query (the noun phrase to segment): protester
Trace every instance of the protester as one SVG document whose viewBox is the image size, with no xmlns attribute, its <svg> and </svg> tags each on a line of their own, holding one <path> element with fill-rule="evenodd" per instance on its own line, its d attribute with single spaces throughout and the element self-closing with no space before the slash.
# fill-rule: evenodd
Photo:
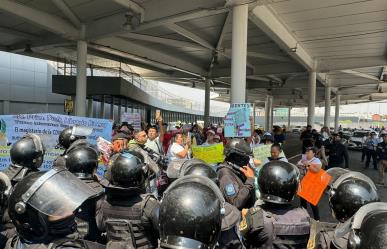
<svg viewBox="0 0 387 249">
<path fill-rule="evenodd" d="M 304 154 L 307 147 L 309 147 L 313 146 L 313 142 L 312 127 L 311 125 L 307 125 L 306 130 L 302 132 L 300 136 L 300 140 L 302 141 L 302 154 Z"/>
<path fill-rule="evenodd" d="M 320 132 L 321 136 L 322 136 L 322 140 L 324 141 L 329 140 L 330 136 L 330 132 L 328 127 L 324 126 L 324 128 L 323 126 Z"/>
<path fill-rule="evenodd" d="M 145 144 L 146 147 L 151 149 L 160 155 L 163 155 L 164 153 L 163 147 L 162 144 L 164 140 L 165 129 L 164 129 L 162 117 L 159 117 L 158 120 L 158 124 L 160 129 L 160 133 L 158 133 L 157 126 L 154 125 L 149 127 L 148 130 L 147 134 L 148 138 L 146 143 Z"/>
<path fill-rule="evenodd" d="M 172 161 L 172 160 L 183 159 L 188 159 L 189 157 L 190 143 L 190 139 L 187 140 L 185 144 L 184 143 L 182 134 L 179 133 L 175 135 L 173 144 L 170 147 L 167 154 L 168 158 Z"/>
<path fill-rule="evenodd" d="M 263 144 L 266 145 L 270 145 L 274 143 L 274 139 L 271 133 L 267 132 L 265 133 L 264 134 L 262 140 Z"/>
<path fill-rule="evenodd" d="M 206 134 L 207 138 L 206 143 L 205 141 L 202 145 L 206 146 L 209 145 L 215 144 L 214 137 L 215 137 L 215 133 L 212 129 L 208 129 L 210 130 L 207 130 Z"/>
<path fill-rule="evenodd" d="M 363 163 L 366 156 L 367 152 L 367 147 L 366 143 L 367 139 L 371 138 L 370 137 L 370 133 L 368 131 L 365 136 L 364 135 L 361 141 L 362 147 L 361 163 L 362 161 Z"/>
<path fill-rule="evenodd" d="M 274 139 L 275 143 L 283 144 L 284 143 L 286 138 L 281 127 L 275 127 L 274 132 Z"/>
<path fill-rule="evenodd" d="M 383 140 L 382 142 L 378 144 L 377 149 L 377 153 L 378 165 L 379 175 L 378 184 L 380 185 L 384 185 L 384 174 L 385 170 L 387 167 L 387 134 L 383 134 L 382 136 Z"/>
<path fill-rule="evenodd" d="M 287 158 L 281 156 L 282 150 L 281 144 L 275 143 L 271 145 L 271 157 L 267 157 L 263 163 L 263 165 L 271 161 L 277 161 L 275 160 L 281 161 L 288 162 Z"/>
<path fill-rule="evenodd" d="M 307 173 L 309 171 L 310 171 L 314 173 L 318 173 L 322 167 L 322 163 L 319 158 L 316 157 L 316 152 L 317 152 L 316 148 L 312 147 L 307 147 L 304 155 L 302 155 L 302 159 L 297 163 L 297 166 L 300 172 L 300 182 Z M 316 206 L 315 206 L 310 203 L 309 203 L 312 209 L 313 215 L 315 220 L 320 220 L 319 212 L 317 204 Z M 307 209 L 307 201 L 301 197 L 300 198 L 300 202 L 301 206 Z"/>
</svg>

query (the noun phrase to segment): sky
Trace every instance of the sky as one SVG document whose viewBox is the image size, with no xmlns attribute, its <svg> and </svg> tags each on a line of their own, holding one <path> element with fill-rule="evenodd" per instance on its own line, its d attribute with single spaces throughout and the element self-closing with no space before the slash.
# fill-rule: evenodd
<svg viewBox="0 0 387 249">
<path fill-rule="evenodd" d="M 387 100 L 385 101 L 374 102 L 366 103 L 345 105 L 341 105 L 340 109 L 340 113 L 343 115 L 354 116 L 369 117 L 373 114 L 382 114 L 387 115 Z M 204 90 L 193 88 L 181 86 L 160 82 L 159 86 L 174 94 L 178 93 L 181 97 L 204 103 Z M 211 100 L 211 107 L 218 107 L 222 109 L 228 109 L 229 104 L 227 103 L 216 101 Z M 323 116 L 324 114 L 324 107 L 316 107 L 315 111 L 316 115 Z M 300 108 L 297 113 L 306 113 L 306 108 Z M 331 114 L 334 114 L 335 110 L 334 102 L 331 108 Z M 215 97 L 217 93 L 212 93 L 210 97 Z"/>
</svg>

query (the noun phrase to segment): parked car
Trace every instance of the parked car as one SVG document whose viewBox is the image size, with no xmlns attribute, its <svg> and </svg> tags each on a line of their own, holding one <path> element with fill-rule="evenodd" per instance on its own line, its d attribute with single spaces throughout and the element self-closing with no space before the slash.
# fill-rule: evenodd
<svg viewBox="0 0 387 249">
<path fill-rule="evenodd" d="M 368 135 L 366 134 L 370 132 L 366 130 L 361 130 L 359 131 L 355 131 L 351 137 L 349 138 L 348 143 L 348 148 L 351 149 L 356 150 L 360 150 L 363 148 L 364 142 L 364 137 Z"/>
<path fill-rule="evenodd" d="M 302 127 L 300 126 L 296 126 L 292 129 L 292 133 L 295 133 L 300 134 L 302 130 Z"/>
</svg>

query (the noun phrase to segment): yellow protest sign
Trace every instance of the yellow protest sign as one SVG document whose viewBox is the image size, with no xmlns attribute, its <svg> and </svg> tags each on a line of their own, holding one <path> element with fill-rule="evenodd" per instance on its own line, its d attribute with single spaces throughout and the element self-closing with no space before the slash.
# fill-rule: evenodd
<svg viewBox="0 0 387 249">
<path fill-rule="evenodd" d="M 217 144 L 206 146 L 193 146 L 192 148 L 193 158 L 197 158 L 211 164 L 223 162 L 224 160 L 224 156 L 223 149 L 224 151 L 223 143 L 217 143 Z"/>
</svg>

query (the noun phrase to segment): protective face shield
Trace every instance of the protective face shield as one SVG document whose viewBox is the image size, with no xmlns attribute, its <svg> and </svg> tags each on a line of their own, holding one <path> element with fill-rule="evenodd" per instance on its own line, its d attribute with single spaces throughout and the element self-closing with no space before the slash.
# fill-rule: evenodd
<svg viewBox="0 0 387 249">
<path fill-rule="evenodd" d="M 79 139 L 84 139 L 92 133 L 93 129 L 89 127 L 81 126 L 75 126 L 71 127 L 68 127 L 63 130 L 59 136 L 59 139 L 57 147 L 60 148 L 65 148 L 65 149 L 69 148 L 71 144 L 75 141 Z"/>
<path fill-rule="evenodd" d="M 341 238 L 349 234 L 348 239 L 348 243 L 347 248 L 352 249 L 360 249 L 364 248 L 379 249 L 387 248 L 387 203 L 379 202 L 373 202 L 375 203 L 370 203 L 361 207 L 352 218 L 347 220 L 340 228 L 335 230 L 334 236 L 337 238 Z"/>
<path fill-rule="evenodd" d="M 222 216 L 225 213 L 224 208 L 225 201 L 221 192 L 214 182 L 207 178 L 202 176 L 195 176 L 189 175 L 178 179 L 169 186 L 163 196 L 163 200 L 160 207 L 160 239 L 162 248 L 213 248 L 217 242 L 221 230 Z"/>
<path fill-rule="evenodd" d="M 328 185 L 327 192 L 328 194 L 329 192 L 329 191 L 332 187 L 332 186 L 337 179 L 344 174 L 345 174 L 351 171 L 348 170 L 343 168 L 338 167 L 334 167 L 329 169 L 325 172 L 327 173 L 332 177 Z"/>
<path fill-rule="evenodd" d="M 248 157 L 252 156 L 252 152 L 250 147 L 243 139 L 233 138 L 226 146 L 224 150 L 224 153 L 226 157 L 233 153 L 246 157 Z"/>
<path fill-rule="evenodd" d="M 43 162 L 45 151 L 44 144 L 43 146 L 42 140 L 39 135 L 33 134 L 26 134 L 23 138 L 17 141 L 12 147 L 10 153 L 11 159 L 14 164 L 28 168 L 36 169 L 40 167 Z"/>
<path fill-rule="evenodd" d="M 9 209 L 13 209 L 19 216 L 25 213 L 29 206 L 30 206 L 39 212 L 48 216 L 61 217 L 65 217 L 72 213 L 86 200 L 97 195 L 98 193 L 67 170 L 62 168 L 53 168 L 41 176 L 21 195 L 19 200 L 12 207 L 12 203 L 10 203 Z"/>
<path fill-rule="evenodd" d="M 72 140 L 76 138 L 74 137 L 86 137 L 92 134 L 93 128 L 84 126 L 73 126 L 72 129 L 72 137 L 70 137 Z"/>
<path fill-rule="evenodd" d="M 188 170 L 187 169 L 195 165 L 200 164 L 206 164 L 205 162 L 199 159 L 194 159 L 196 158 L 192 159 L 181 159 L 170 161 L 168 164 L 167 170 L 167 174 L 168 178 L 175 179 L 179 178 L 185 175 L 184 173 Z"/>
<path fill-rule="evenodd" d="M 341 222 L 344 222 L 351 217 L 363 206 L 369 203 L 379 201 L 379 198 L 376 187 L 371 179 L 363 174 L 358 172 L 349 172 L 342 175 L 333 183 L 329 192 L 329 203 L 334 217 Z"/>
</svg>

